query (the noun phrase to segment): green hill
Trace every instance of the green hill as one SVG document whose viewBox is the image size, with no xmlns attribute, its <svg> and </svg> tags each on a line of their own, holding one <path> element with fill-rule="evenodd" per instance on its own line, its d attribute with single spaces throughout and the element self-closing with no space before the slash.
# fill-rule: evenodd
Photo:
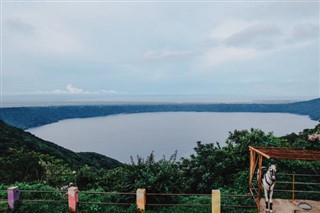
<svg viewBox="0 0 320 213">
<path fill-rule="evenodd" d="M 37 180 L 41 178 L 45 172 L 46 166 L 56 164 L 62 165 L 68 168 L 77 169 L 86 165 L 95 169 L 111 169 L 120 166 L 120 162 L 111 158 L 95 153 L 76 153 L 50 142 L 41 139 L 21 129 L 7 125 L 4 121 L 0 121 L 0 163 L 1 167 L 0 176 L 0 182 L 7 182 L 6 178 L 10 178 L 11 183 L 13 178 L 17 181 Z"/>
</svg>

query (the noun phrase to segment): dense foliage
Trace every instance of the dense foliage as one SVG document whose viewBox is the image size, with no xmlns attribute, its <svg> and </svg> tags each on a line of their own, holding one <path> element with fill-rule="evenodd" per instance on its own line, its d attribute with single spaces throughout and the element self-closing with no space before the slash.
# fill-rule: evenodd
<svg viewBox="0 0 320 213">
<path fill-rule="evenodd" d="M 267 112 L 290 113 L 310 116 L 309 117 L 314 120 L 320 120 L 320 98 L 308 101 L 282 104 L 144 104 L 146 105 L 141 104 L 137 105 L 133 104 L 129 105 L 108 105 L 64 106 L 32 107 L 21 107 L 1 108 L 0 119 L 11 125 L 24 129 L 35 127 L 55 122 L 65 119 L 74 118 L 85 118 L 98 116 L 102 116 L 126 113 L 160 112 L 176 112 L 180 111 L 189 112 Z"/>
<path fill-rule="evenodd" d="M 66 184 L 73 182 L 79 187 L 80 193 L 80 201 L 133 203 L 130 207 L 80 203 L 79 208 L 82 212 L 136 212 L 134 197 L 111 194 L 86 194 L 81 191 L 110 192 L 134 192 L 139 188 L 145 188 L 150 193 L 193 193 L 210 194 L 212 189 L 220 189 L 223 194 L 248 194 L 249 164 L 249 146 L 274 146 L 291 147 L 302 149 L 320 150 L 320 139 L 309 141 L 309 136 L 320 132 L 320 124 L 312 129 L 306 129 L 298 134 L 293 133 L 280 138 L 275 136 L 271 133 L 265 133 L 259 129 L 241 130 L 235 130 L 229 133 L 225 147 L 220 147 L 219 143 L 213 144 L 203 144 L 198 141 L 191 156 L 177 160 L 174 153 L 170 158 L 156 161 L 153 152 L 145 158 L 139 157 L 128 164 L 118 165 L 112 169 L 104 169 L 100 166 L 106 163 L 103 156 L 90 153 L 81 155 L 93 161 L 81 161 L 81 156 L 70 151 L 41 140 L 19 129 L 1 123 L 1 136 L 0 162 L 1 166 L 0 181 L 0 190 L 6 189 L 9 185 L 15 184 L 24 189 L 57 189 Z M 295 160 L 265 161 L 266 165 L 270 163 L 277 163 L 280 173 L 298 173 L 319 174 L 320 168 L 320 161 L 311 162 Z M 210 204 L 210 197 L 202 196 L 185 197 L 181 196 L 150 196 L 147 203 L 155 203 Z M 50 208 L 51 212 L 65 212 L 59 210 L 67 208 L 65 204 L 51 204 L 41 205 L 33 203 L 22 203 L 18 208 L 26 212 L 31 209 L 35 212 L 45 212 L 46 208 Z M 147 212 L 210 212 L 210 207 L 150 207 Z M 223 198 L 223 205 L 254 205 L 252 198 Z M 257 210 L 230 208 L 223 212 L 254 212 Z M 309 177 L 300 181 L 319 182 L 319 177 Z M 48 199 L 61 199 L 61 194 L 46 195 Z M 303 186 L 305 190 L 309 189 L 315 191 L 320 189 L 316 184 L 311 187 Z M 275 193 L 274 197 L 291 197 L 287 194 Z M 304 198 L 320 199 L 319 195 L 308 195 Z M 76 162 L 70 162 L 62 157 L 66 155 Z M 285 186 L 277 185 L 277 188 L 286 189 Z M 29 152 L 25 151 L 29 145 Z"/>
<path fill-rule="evenodd" d="M 29 133 L 17 128 L 8 125 L 1 121 L 0 122 L 0 132 L 1 136 L 0 141 L 0 163 L 1 167 L 0 174 L 0 182 L 5 183 L 17 181 L 26 181 L 28 182 L 51 179 L 50 174 L 50 170 L 54 171 L 63 181 L 64 176 L 58 173 L 59 169 L 68 175 L 71 171 L 70 167 L 74 169 L 80 168 L 86 165 L 93 167 L 96 169 L 112 169 L 122 164 L 118 161 L 102 155 L 94 153 L 76 153 L 50 142 L 45 141 Z"/>
</svg>

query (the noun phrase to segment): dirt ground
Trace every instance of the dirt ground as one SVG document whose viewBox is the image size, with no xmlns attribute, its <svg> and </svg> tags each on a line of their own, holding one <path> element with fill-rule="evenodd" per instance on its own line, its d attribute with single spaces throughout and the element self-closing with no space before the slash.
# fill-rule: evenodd
<svg viewBox="0 0 320 213">
<path fill-rule="evenodd" d="M 320 213 L 320 201 L 302 200 L 294 200 L 296 201 L 281 199 L 273 199 L 273 213 L 301 213 L 305 212 L 312 213 Z M 298 205 L 301 203 L 306 203 L 313 207 L 312 208 L 311 210 L 304 210 L 298 207 Z M 260 213 L 265 212 L 265 200 L 263 199 L 261 199 L 260 204 Z"/>
</svg>

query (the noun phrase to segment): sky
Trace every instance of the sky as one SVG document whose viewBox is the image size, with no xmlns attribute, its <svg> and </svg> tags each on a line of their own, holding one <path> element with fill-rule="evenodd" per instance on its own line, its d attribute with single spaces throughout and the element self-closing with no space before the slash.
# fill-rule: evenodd
<svg viewBox="0 0 320 213">
<path fill-rule="evenodd" d="M 14 102 L 105 101 L 220 101 L 230 102 L 254 100 L 304 100 L 320 97 L 319 1 L 150 1 L 48 1 L 44 0 L 32 1 L 1 0 L 1 106 Z"/>
</svg>

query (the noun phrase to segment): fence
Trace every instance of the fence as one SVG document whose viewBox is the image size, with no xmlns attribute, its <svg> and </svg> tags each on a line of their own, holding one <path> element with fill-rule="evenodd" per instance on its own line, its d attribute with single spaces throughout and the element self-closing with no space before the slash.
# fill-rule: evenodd
<svg viewBox="0 0 320 213">
<path fill-rule="evenodd" d="M 277 192 L 286 193 L 290 193 L 291 195 L 291 199 L 294 200 L 297 198 L 297 194 L 300 194 L 299 198 L 304 198 L 300 195 L 303 194 L 307 194 L 310 196 L 312 193 L 316 198 L 320 199 L 320 175 L 308 174 L 294 174 L 278 173 L 277 176 L 284 177 L 290 177 L 290 181 L 286 180 L 282 181 L 282 180 L 276 182 L 277 185 L 283 185 L 283 187 L 278 187 L 281 189 L 276 189 L 273 191 Z M 307 177 L 308 181 L 308 182 L 304 182 L 307 180 L 305 180 Z M 313 182 L 310 182 L 311 178 Z M 311 188 L 313 189 L 311 190 L 307 190 Z M 303 187 L 303 189 L 300 188 Z"/>
<path fill-rule="evenodd" d="M 91 204 L 100 205 L 130 206 L 134 206 L 141 212 L 145 212 L 147 208 L 150 209 L 160 207 L 183 207 L 206 208 L 205 212 L 220 213 L 222 208 L 257 208 L 253 205 L 240 205 L 241 201 L 233 203 L 235 199 L 242 198 L 250 199 L 250 195 L 221 194 L 219 190 L 212 190 L 211 194 L 194 194 L 172 193 L 147 193 L 145 189 L 139 189 L 135 192 L 100 192 L 78 191 L 78 187 L 70 187 L 67 192 L 63 191 L 26 190 L 21 190 L 17 187 L 9 187 L 7 190 L 7 200 L 2 199 L 1 201 L 7 201 L 9 209 L 14 209 L 16 204 L 25 202 L 56 203 L 61 203 L 65 204 L 65 208 L 69 208 L 70 211 L 75 212 L 82 206 Z M 88 201 L 79 199 L 79 195 L 96 195 L 96 194 L 109 196 L 126 196 L 127 202 L 105 202 L 100 200 L 96 202 Z M 172 199 L 154 199 L 161 197 L 181 197 L 202 198 L 199 203 L 173 203 Z M 27 196 L 24 197 L 20 195 L 40 194 L 41 193 L 50 193 L 59 194 L 56 197 L 61 199 L 48 199 L 38 198 L 42 196 L 32 196 L 36 199 L 27 199 Z M 200 200 L 195 199 L 196 201 Z"/>
<path fill-rule="evenodd" d="M 290 199 L 293 201 L 296 199 L 320 200 L 320 175 L 310 174 L 297 174 L 291 173 L 293 174 L 283 173 L 277 173 L 277 178 L 273 196 L 275 198 L 281 198 Z M 258 187 L 252 187 L 256 195 L 258 192 Z M 257 181 L 255 179 L 254 183 L 257 185 Z"/>
<path fill-rule="evenodd" d="M 41 190 L 21 190 L 16 187 L 11 187 L 6 190 L 0 190 L 0 192 L 6 192 L 8 199 L 0 199 L 2 203 L 6 202 L 9 208 L 14 208 L 16 203 L 57 203 L 62 204 L 65 209 L 69 208 L 71 211 L 75 212 L 91 205 L 104 206 L 117 206 L 125 208 L 129 207 L 133 209 L 140 209 L 142 213 L 146 209 L 179 207 L 186 208 L 199 208 L 203 212 L 220 213 L 221 210 L 226 211 L 231 208 L 236 209 L 253 209 L 258 207 L 254 204 L 250 194 L 241 195 L 237 194 L 224 194 L 217 190 L 212 190 L 211 194 L 162 193 L 147 193 L 145 189 L 139 189 L 135 192 L 106 192 L 78 191 L 78 187 L 70 187 L 67 192 L 56 190 L 49 191 Z M 278 173 L 274 196 L 293 200 L 301 199 L 305 196 L 314 200 L 320 200 L 320 175 L 308 174 L 290 174 Z M 40 194 L 50 194 L 54 194 L 46 197 Z M 94 195 L 101 195 L 96 197 Z"/>
</svg>

